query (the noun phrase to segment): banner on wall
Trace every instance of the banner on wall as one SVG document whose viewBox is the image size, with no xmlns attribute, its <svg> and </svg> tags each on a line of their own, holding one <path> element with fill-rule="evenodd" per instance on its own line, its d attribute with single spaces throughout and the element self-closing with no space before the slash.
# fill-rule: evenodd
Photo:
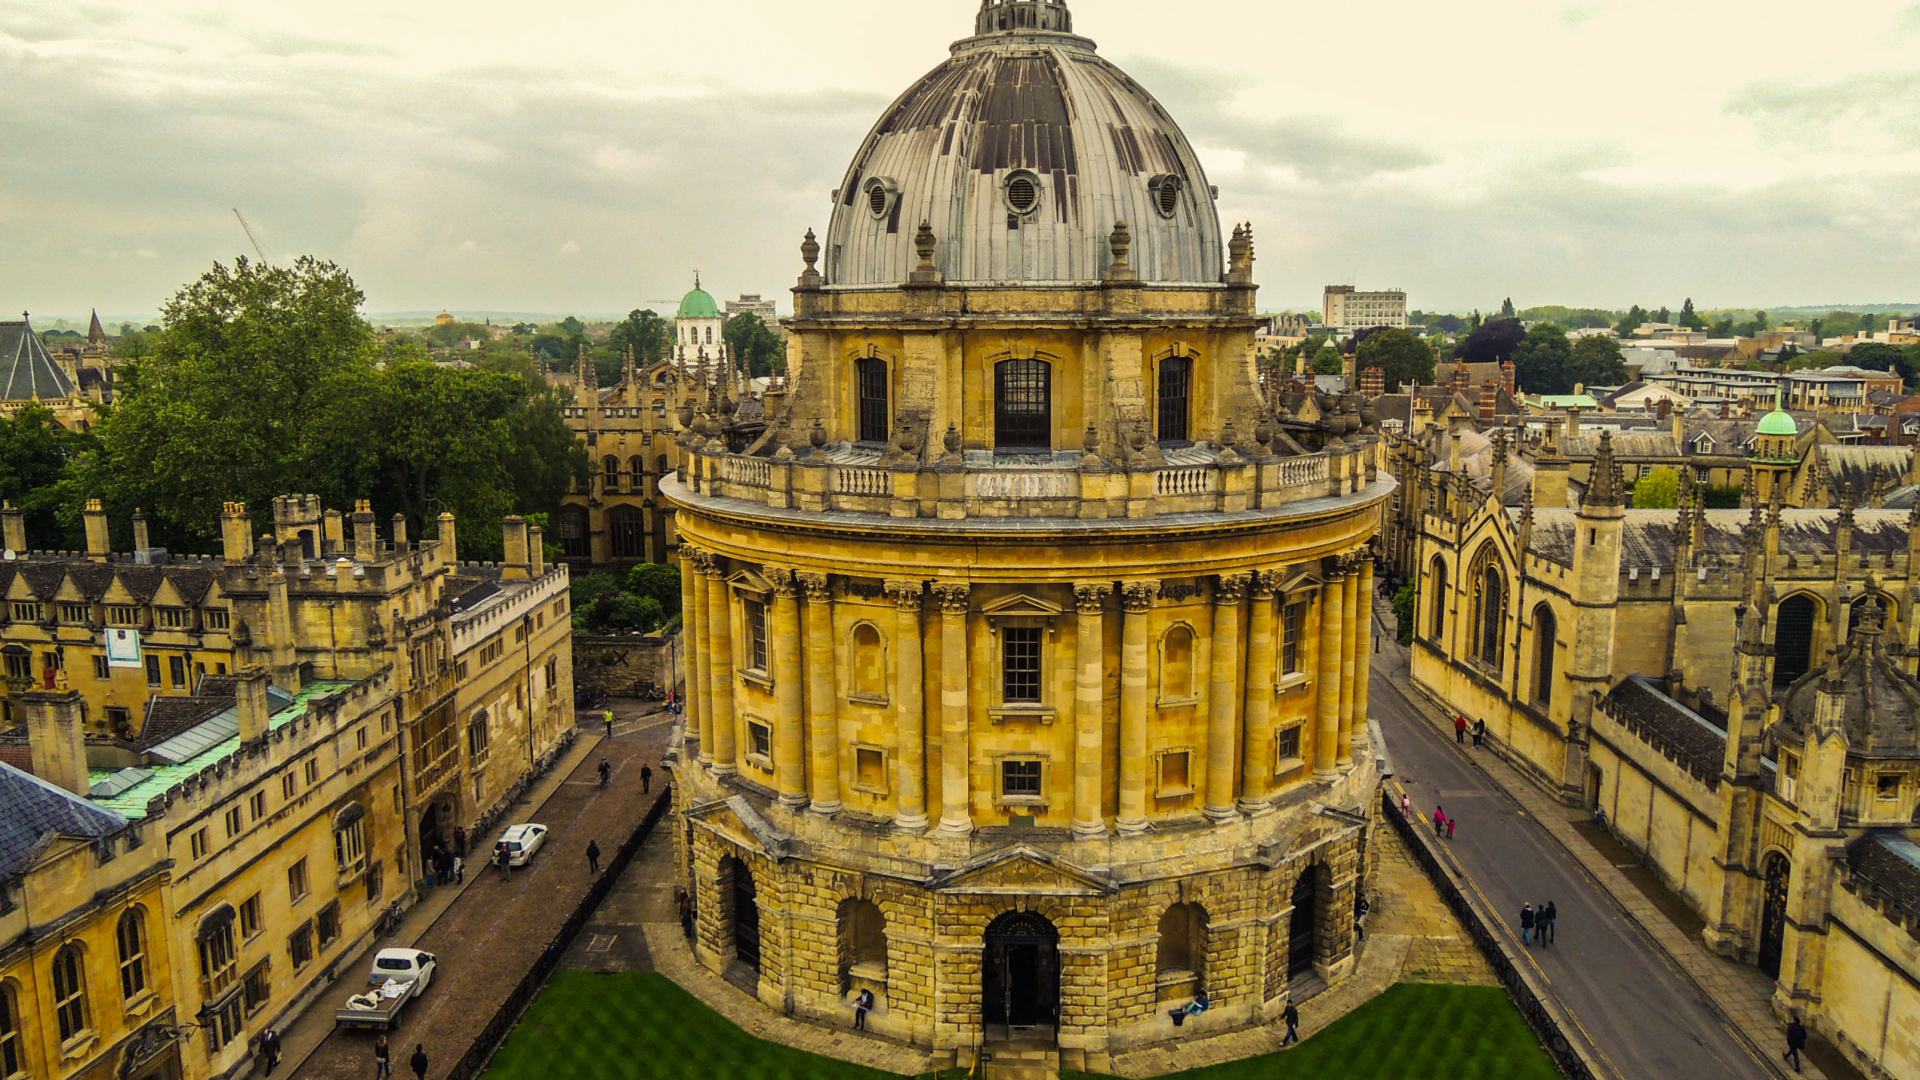
<svg viewBox="0 0 1920 1080">
<path fill-rule="evenodd" d="M 139 639 L 139 633 L 136 629 L 112 628 L 105 631 L 105 645 L 109 667 L 141 668 L 142 660 Z"/>
</svg>

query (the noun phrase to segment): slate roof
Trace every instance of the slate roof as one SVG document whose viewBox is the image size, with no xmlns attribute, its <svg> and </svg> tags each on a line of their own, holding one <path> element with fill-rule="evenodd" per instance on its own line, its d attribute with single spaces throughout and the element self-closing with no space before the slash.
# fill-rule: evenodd
<svg viewBox="0 0 1920 1080">
<path fill-rule="evenodd" d="M 1881 635 L 1864 624 L 1857 628 L 1839 656 L 1831 664 L 1815 667 L 1788 686 L 1781 717 L 1771 729 L 1781 743 L 1803 742 L 1815 719 L 1820 694 L 1837 690 L 1842 698 L 1842 717 L 1849 754 L 1879 759 L 1920 760 L 1920 681 L 1906 674 L 1898 660 L 1882 651 Z"/>
<path fill-rule="evenodd" d="M 1675 564 L 1675 529 L 1678 518 L 1676 509 L 1629 509 L 1624 511 L 1622 567 L 1659 567 L 1670 572 Z M 1796 509 L 1781 510 L 1780 553 L 1798 558 L 1831 557 L 1835 550 L 1840 510 Z M 1909 513 L 1890 509 L 1855 511 L 1851 550 L 1856 554 L 1902 554 L 1906 553 Z M 1528 550 L 1563 565 L 1571 565 L 1577 510 L 1537 507 Z M 1750 510 L 1702 510 L 1704 524 L 1701 542 L 1695 553 L 1737 558 L 1744 550 L 1744 526 L 1749 519 Z"/>
<path fill-rule="evenodd" d="M 0 877 L 13 875 L 34 858 L 57 836 L 96 839 L 117 833 L 129 824 L 126 818 L 4 763 L 0 763 L 0 806 L 6 809 L 0 816 Z"/>
<path fill-rule="evenodd" d="M 1660 684 L 1641 675 L 1629 675 L 1614 687 L 1600 703 L 1603 711 L 1711 788 L 1717 788 L 1725 756 L 1727 732 L 1668 695 Z"/>
<path fill-rule="evenodd" d="M 32 595 L 43 600 L 51 600 L 69 579 L 87 600 L 96 602 L 105 596 L 117 578 L 138 604 L 149 603 L 163 582 L 171 582 L 186 604 L 195 604 L 205 597 L 215 578 L 215 572 L 209 567 L 191 564 L 145 565 L 130 563 L 97 563 L 81 558 L 0 562 L 0 593 L 8 592 L 16 578 L 24 579 Z"/>
<path fill-rule="evenodd" d="M 1875 829 L 1868 832 L 1849 846 L 1846 854 L 1854 888 L 1866 887 L 1873 898 L 1898 904 L 1909 917 L 1920 910 L 1920 847 L 1900 832 L 1892 829 Z"/>
<path fill-rule="evenodd" d="M 1885 487 L 1890 483 L 1903 483 L 1913 457 L 1913 448 L 1909 446 L 1848 445 L 1844 446 L 1823 446 L 1818 450 L 1822 464 L 1831 477 L 1836 492 L 1850 489 L 1862 498 L 1872 489 Z"/>
<path fill-rule="evenodd" d="M 74 386 L 63 369 L 52 357 L 24 317 L 17 321 L 0 321 L 0 400 L 29 400 L 37 396 L 43 400 L 66 399 Z"/>
</svg>

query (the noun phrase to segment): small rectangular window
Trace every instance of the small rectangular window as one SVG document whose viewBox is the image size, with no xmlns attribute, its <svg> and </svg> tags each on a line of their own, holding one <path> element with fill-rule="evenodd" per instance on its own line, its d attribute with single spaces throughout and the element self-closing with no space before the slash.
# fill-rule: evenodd
<svg viewBox="0 0 1920 1080">
<path fill-rule="evenodd" d="M 856 747 L 855 788 L 884 794 L 888 788 L 885 773 L 885 753 L 878 748 Z"/>
<path fill-rule="evenodd" d="M 355 729 L 355 735 L 356 749 L 363 750 L 367 748 L 369 738 L 365 725 L 361 725 Z"/>
<path fill-rule="evenodd" d="M 1003 760 L 1002 767 L 1002 797 L 1009 799 L 1037 799 L 1041 796 L 1043 763 L 1038 760 Z"/>
<path fill-rule="evenodd" d="M 1278 732 L 1276 738 L 1276 757 L 1278 765 L 1276 772 L 1292 768 L 1301 758 L 1301 741 L 1302 725 L 1294 725 Z"/>
<path fill-rule="evenodd" d="M 174 607 L 157 607 L 155 611 L 157 626 L 162 629 L 186 629 L 190 627 L 191 621 L 189 609 Z"/>
<path fill-rule="evenodd" d="M 168 657 L 169 672 L 172 686 L 177 689 L 185 689 L 189 687 L 187 662 L 184 656 L 175 655 Z"/>
<path fill-rule="evenodd" d="M 768 671 L 768 647 L 765 603 L 749 600 L 744 603 L 744 610 L 748 636 L 751 646 L 752 669 L 763 672 Z"/>
<path fill-rule="evenodd" d="M 216 630 L 223 631 L 229 629 L 229 614 L 227 608 L 206 608 L 202 613 L 205 630 Z"/>
<path fill-rule="evenodd" d="M 305 782 L 310 786 L 318 783 L 319 779 L 319 765 L 317 760 L 310 759 L 305 764 L 304 768 L 305 778 Z"/>
<path fill-rule="evenodd" d="M 130 711 L 123 707 L 110 707 L 106 708 L 106 718 L 110 729 L 117 732 L 127 728 L 130 724 Z"/>
<path fill-rule="evenodd" d="M 96 679 L 104 680 L 110 678 L 110 670 L 106 656 L 102 655 L 94 655 L 92 661 L 94 675 Z"/>
<path fill-rule="evenodd" d="M 260 912 L 260 896 L 256 893 L 242 902 L 239 908 L 239 925 L 243 939 L 251 938 L 257 935 L 262 928 Z"/>
<path fill-rule="evenodd" d="M 256 791 L 249 796 L 248 804 L 251 820 L 257 821 L 265 817 L 267 812 L 267 794 L 263 791 Z"/>
<path fill-rule="evenodd" d="M 767 725 L 750 721 L 747 725 L 749 748 L 749 753 L 764 758 L 770 759 L 771 754 L 770 739 L 770 730 Z"/>
<path fill-rule="evenodd" d="M 242 809 L 236 806 L 225 811 L 224 816 L 226 836 L 230 839 L 238 835 L 243 829 Z"/>
<path fill-rule="evenodd" d="M 290 772 L 281 777 L 281 783 L 283 799 L 290 800 L 294 797 L 297 791 L 297 778 Z"/>
<path fill-rule="evenodd" d="M 63 623 L 86 625 L 90 618 L 90 609 L 88 605 L 77 603 L 61 603 L 60 608 L 60 618 Z"/>
<path fill-rule="evenodd" d="M 1159 783 L 1157 797 L 1164 798 L 1185 796 L 1192 793 L 1190 770 L 1191 753 L 1183 750 L 1163 753 L 1160 757 Z"/>
<path fill-rule="evenodd" d="M 162 684 L 162 675 L 159 655 L 149 654 L 145 658 L 145 665 L 148 685 L 152 688 L 159 688 Z"/>
<path fill-rule="evenodd" d="M 290 899 L 293 902 L 297 902 L 309 894 L 309 887 L 306 860 L 302 858 L 289 867 L 287 874 Z"/>
<path fill-rule="evenodd" d="M 1300 603 L 1287 604 L 1283 609 L 1282 620 L 1282 629 L 1281 670 L 1282 674 L 1292 674 L 1300 672 L 1300 639 L 1305 605 Z"/>
<path fill-rule="evenodd" d="M 1902 777 L 1901 773 L 1879 773 L 1876 778 L 1876 799 L 1886 801 L 1895 800 L 1899 798 Z"/>
<path fill-rule="evenodd" d="M 321 910 L 316 917 L 315 923 L 320 949 L 324 950 L 332 945 L 340 936 L 340 907 L 337 900 Z"/>
<path fill-rule="evenodd" d="M 262 961 L 247 973 L 243 981 L 243 997 L 246 1013 L 250 1015 L 256 1012 L 269 1001 L 271 989 L 270 970 L 270 961 Z"/>
<path fill-rule="evenodd" d="M 312 923 L 305 923 L 290 936 L 288 946 L 291 961 L 297 971 L 312 961 L 314 956 L 313 935 Z"/>
<path fill-rule="evenodd" d="M 203 858 L 208 852 L 208 838 L 207 831 L 204 827 L 194 831 L 189 837 L 190 845 L 190 856 L 195 859 Z"/>
<path fill-rule="evenodd" d="M 1037 627 L 1008 627 L 1002 630 L 1003 646 L 1003 700 L 1008 703 L 1039 703 L 1041 699 L 1041 629 Z"/>
</svg>

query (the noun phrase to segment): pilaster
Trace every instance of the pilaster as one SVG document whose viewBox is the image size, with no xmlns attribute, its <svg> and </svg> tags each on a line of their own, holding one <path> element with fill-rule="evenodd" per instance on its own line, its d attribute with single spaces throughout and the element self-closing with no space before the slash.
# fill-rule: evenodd
<svg viewBox="0 0 1920 1080">
<path fill-rule="evenodd" d="M 1251 579 L 1244 731 L 1242 747 L 1242 788 L 1239 804 L 1241 810 L 1251 814 L 1264 813 L 1270 809 L 1269 799 L 1274 760 L 1271 717 L 1274 693 L 1274 605 L 1279 572 L 1270 570 L 1255 571 Z"/>
<path fill-rule="evenodd" d="M 807 723 L 812 762 L 810 809 L 817 814 L 830 815 L 842 809 L 838 739 L 838 700 L 835 688 L 835 657 L 830 578 L 824 573 L 800 572 L 795 577 L 806 593 L 806 658 L 808 682 Z"/>
<path fill-rule="evenodd" d="M 1106 831 L 1101 805 L 1104 713 L 1104 608 L 1112 589 L 1111 584 L 1081 582 L 1074 585 L 1077 618 L 1076 633 L 1076 662 L 1074 804 L 1072 831 L 1077 839 L 1104 838 Z"/>
<path fill-rule="evenodd" d="M 1204 814 L 1215 823 L 1224 823 L 1237 817 L 1234 801 L 1234 763 L 1236 707 L 1240 697 L 1237 677 L 1240 654 L 1240 605 L 1244 600 L 1250 575 L 1244 572 L 1218 575 L 1214 586 L 1210 700 L 1207 747 L 1207 772 Z"/>
<path fill-rule="evenodd" d="M 795 576 L 791 568 L 764 567 L 764 575 L 772 586 L 773 594 L 769 660 L 774 687 L 776 713 L 773 750 L 776 786 L 781 804 L 797 808 L 808 803 L 805 774 L 805 742 L 803 720 L 800 617 Z"/>
<path fill-rule="evenodd" d="M 941 611 L 941 696 L 942 812 L 939 833 L 949 837 L 965 837 L 972 831 L 969 783 L 970 760 L 969 731 L 969 698 L 967 660 L 967 620 L 970 587 L 964 582 L 940 581 L 931 586 Z"/>
<path fill-rule="evenodd" d="M 1159 586 L 1157 581 L 1129 581 L 1121 584 L 1123 619 L 1120 735 L 1120 757 L 1118 831 L 1124 835 L 1137 835 L 1148 830 L 1146 815 L 1148 639 L 1148 621 Z"/>
<path fill-rule="evenodd" d="M 928 820 L 925 810 L 925 719 L 923 701 L 923 645 L 920 614 L 924 583 L 910 580 L 887 580 L 883 586 L 896 605 L 896 683 L 894 688 L 895 728 L 898 741 L 895 829 L 918 832 L 926 828 Z"/>
</svg>

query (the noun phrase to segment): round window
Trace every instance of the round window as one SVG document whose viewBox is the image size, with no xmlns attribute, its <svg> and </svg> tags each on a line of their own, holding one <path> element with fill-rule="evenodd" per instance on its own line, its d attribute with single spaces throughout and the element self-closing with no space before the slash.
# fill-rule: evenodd
<svg viewBox="0 0 1920 1080">
<path fill-rule="evenodd" d="M 1168 175 L 1156 178 L 1152 185 L 1153 202 L 1157 210 L 1163 217 L 1172 218 L 1178 212 L 1181 183 L 1179 177 Z"/>
<path fill-rule="evenodd" d="M 875 218 L 885 218 L 890 211 L 893 195 L 884 180 L 877 178 L 868 181 L 866 188 L 866 196 L 870 211 Z"/>
<path fill-rule="evenodd" d="M 1040 201 L 1040 190 L 1038 177 L 1031 172 L 1019 171 L 1008 176 L 1005 189 L 1007 205 L 1017 214 L 1024 215 L 1032 213 L 1038 206 Z"/>
</svg>

